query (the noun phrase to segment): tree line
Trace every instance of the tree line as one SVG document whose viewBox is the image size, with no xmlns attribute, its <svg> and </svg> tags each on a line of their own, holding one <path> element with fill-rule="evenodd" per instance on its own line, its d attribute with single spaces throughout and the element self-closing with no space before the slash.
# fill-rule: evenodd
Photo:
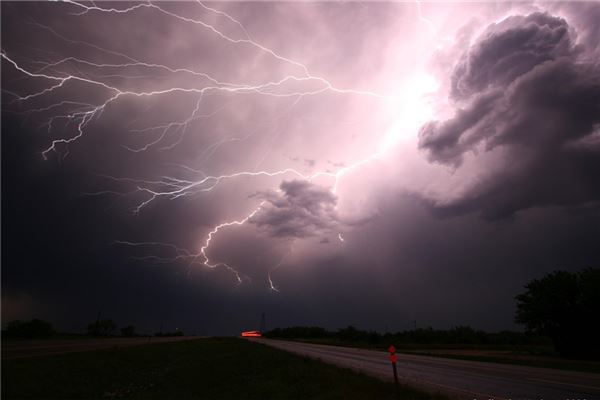
<svg viewBox="0 0 600 400">
<path fill-rule="evenodd" d="M 29 321 L 14 320 L 9 322 L 4 330 L 2 330 L 2 337 L 8 339 L 14 338 L 17 339 L 43 339 L 55 337 L 59 334 L 50 322 L 38 319 L 33 319 Z M 96 337 L 127 337 L 150 336 L 150 335 L 137 333 L 135 326 L 131 325 L 124 326 L 119 329 L 117 323 L 111 319 L 98 319 L 87 326 L 86 335 Z M 184 332 L 180 330 L 172 332 L 155 332 L 154 336 L 159 337 L 184 336 Z"/>
<path fill-rule="evenodd" d="M 392 343 L 396 345 L 408 344 L 429 345 L 533 345 L 551 343 L 560 356 L 585 359 L 600 359 L 600 269 L 587 268 L 579 272 L 556 271 L 547 275 L 541 279 L 535 279 L 525 285 L 524 292 L 516 296 L 516 308 L 515 321 L 525 326 L 525 332 L 517 332 L 505 331 L 492 333 L 476 330 L 468 326 L 460 326 L 447 330 L 440 330 L 431 328 L 410 330 L 393 333 L 383 333 L 360 330 L 352 326 L 335 331 L 328 331 L 320 327 L 303 327 L 277 328 L 263 335 L 270 338 L 324 340 L 353 344 L 368 344 L 374 347 L 385 347 Z"/>
<path fill-rule="evenodd" d="M 466 344 L 471 345 L 520 345 L 547 344 L 549 339 L 542 336 L 532 335 L 520 332 L 506 331 L 491 333 L 480 330 L 476 330 L 468 326 L 458 326 L 448 330 L 433 329 L 432 327 L 401 331 L 393 333 L 381 333 L 371 330 L 361 330 L 351 326 L 335 331 L 329 331 L 319 327 L 299 327 L 277 328 L 265 333 L 264 337 L 287 339 L 328 339 L 341 342 L 367 344 L 377 347 L 385 348 L 392 343 L 396 345 L 406 344 L 449 345 L 455 344 L 460 345 Z"/>
</svg>

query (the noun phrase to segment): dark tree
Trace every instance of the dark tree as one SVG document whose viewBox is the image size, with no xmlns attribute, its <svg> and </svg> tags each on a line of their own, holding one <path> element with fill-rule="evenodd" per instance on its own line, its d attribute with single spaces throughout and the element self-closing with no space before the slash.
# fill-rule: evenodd
<svg viewBox="0 0 600 400">
<path fill-rule="evenodd" d="M 22 338 L 45 338 L 52 337 L 55 333 L 52 324 L 46 321 L 34 319 L 27 322 L 15 320 L 8 323 L 6 329 L 3 333 L 3 336 L 7 337 Z"/>
<path fill-rule="evenodd" d="M 559 354 L 569 357 L 588 358 L 600 358 L 600 331 L 597 319 L 600 315 L 600 269 L 589 268 L 579 272 L 572 273 L 564 271 L 556 271 L 539 280 L 534 280 L 525 285 L 526 291 L 516 297 L 517 302 L 516 323 L 525 324 L 529 332 L 548 336 L 552 339 Z"/>
<path fill-rule="evenodd" d="M 135 327 L 131 325 L 121 328 L 121 335 L 125 337 L 134 337 L 135 335 Z"/>
<path fill-rule="evenodd" d="M 112 320 L 108 319 L 100 320 L 88 325 L 88 334 L 95 336 L 110 336 L 115 331 L 117 327 L 116 323 Z"/>
</svg>

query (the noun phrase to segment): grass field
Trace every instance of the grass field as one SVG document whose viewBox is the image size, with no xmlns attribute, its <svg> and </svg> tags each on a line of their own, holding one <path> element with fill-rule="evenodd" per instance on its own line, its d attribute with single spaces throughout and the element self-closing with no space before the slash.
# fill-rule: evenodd
<svg viewBox="0 0 600 400">
<path fill-rule="evenodd" d="M 2 399 L 249 399 L 394 399 L 394 389 L 392 384 L 350 371 L 244 340 L 233 338 L 212 338 L 180 342 L 111 349 L 42 357 L 2 361 Z M 401 399 L 428 399 L 432 396 L 408 387 L 402 387 Z"/>
</svg>

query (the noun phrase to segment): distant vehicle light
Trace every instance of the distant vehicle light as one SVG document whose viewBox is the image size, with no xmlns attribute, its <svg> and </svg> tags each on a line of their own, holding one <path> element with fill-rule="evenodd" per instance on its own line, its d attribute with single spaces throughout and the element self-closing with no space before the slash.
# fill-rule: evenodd
<svg viewBox="0 0 600 400">
<path fill-rule="evenodd" d="M 243 337 L 262 337 L 261 332 L 257 331 L 245 331 L 241 333 L 242 338 Z"/>
</svg>

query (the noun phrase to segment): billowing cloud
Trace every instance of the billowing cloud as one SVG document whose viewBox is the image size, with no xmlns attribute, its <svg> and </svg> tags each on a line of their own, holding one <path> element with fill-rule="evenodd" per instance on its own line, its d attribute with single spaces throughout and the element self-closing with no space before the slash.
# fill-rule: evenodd
<svg viewBox="0 0 600 400">
<path fill-rule="evenodd" d="M 101 314 L 146 333 L 178 327 L 188 333 L 228 335 L 256 327 L 265 311 L 269 327 L 292 325 L 320 325 L 333 329 L 351 324 L 367 329 L 394 330 L 415 326 L 442 328 L 464 323 L 486 329 L 513 329 L 514 297 L 526 282 L 558 268 L 574 270 L 600 262 L 599 164 L 598 71 L 600 3 L 533 3 L 289 2 L 175 2 L 99 4 L 79 2 L 2 2 L 2 146 L 3 220 L 2 289 L 3 319 L 37 317 L 51 320 L 61 330 L 80 331 Z M 419 150 L 416 138 L 423 121 L 437 118 L 422 129 Z M 509 221 L 489 220 L 513 214 L 523 209 Z M 124 93 L 99 108 L 118 92 Z"/>
<path fill-rule="evenodd" d="M 506 217 L 517 211 L 535 206 L 583 204 L 600 200 L 600 191 L 598 183 L 600 167 L 600 150 L 597 145 L 600 120 L 600 69 L 597 64 L 586 62 L 585 49 L 576 43 L 576 32 L 564 19 L 544 13 L 534 13 L 526 16 L 514 16 L 489 26 L 461 57 L 451 77 L 451 96 L 455 108 L 454 117 L 443 121 L 431 121 L 421 128 L 419 146 L 427 152 L 430 161 L 449 165 L 455 168 L 476 168 L 494 171 L 468 188 L 462 196 L 444 204 L 439 211 L 453 213 L 480 211 L 488 218 Z M 486 158 L 486 153 L 503 154 L 492 162 Z M 477 160 L 468 166 L 463 165 L 467 155 Z"/>
<path fill-rule="evenodd" d="M 283 181 L 280 186 L 280 190 L 276 192 L 268 192 L 259 194 L 264 198 L 265 203 L 257 213 L 250 219 L 251 223 L 266 231 L 271 235 L 277 237 L 292 237 L 301 238 L 315 236 L 332 230 L 339 223 L 335 214 L 336 197 L 329 189 L 303 180 L 294 180 L 290 181 Z"/>
<path fill-rule="evenodd" d="M 569 26 L 564 19 L 543 13 L 534 13 L 526 16 L 511 16 L 496 24 L 490 25 L 473 46 L 463 54 L 453 73 L 452 80 L 452 96 L 457 99 L 464 99 L 493 87 L 499 87 L 510 84 L 518 77 L 528 72 L 538 65 L 558 58 L 572 56 L 574 52 L 574 45 L 569 32 Z"/>
</svg>

